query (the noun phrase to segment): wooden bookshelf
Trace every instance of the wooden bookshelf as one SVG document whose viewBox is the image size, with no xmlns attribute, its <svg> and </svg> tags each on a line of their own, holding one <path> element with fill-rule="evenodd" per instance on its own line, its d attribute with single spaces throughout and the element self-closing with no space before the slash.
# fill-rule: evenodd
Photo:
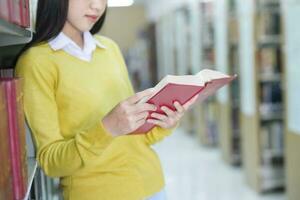
<svg viewBox="0 0 300 200">
<path fill-rule="evenodd" d="M 241 37 L 241 44 L 244 48 L 241 51 L 242 59 L 250 58 L 249 63 L 253 66 L 253 70 L 246 69 L 252 66 L 245 64 L 245 60 L 241 62 L 241 79 L 247 78 L 241 84 L 241 125 L 243 156 L 243 164 L 245 168 L 246 178 L 250 186 L 258 192 L 265 192 L 277 189 L 281 189 L 285 186 L 284 163 L 284 147 L 283 143 L 284 133 L 285 114 L 284 107 L 284 81 L 283 77 L 285 73 L 282 60 L 281 22 L 280 1 L 252 1 L 248 0 L 239 4 L 241 13 L 240 19 L 241 34 L 246 34 L 248 38 Z M 245 49 L 248 44 L 250 49 Z M 249 30 L 247 34 L 245 30 Z"/>
<path fill-rule="evenodd" d="M 201 59 L 200 57 L 202 69 L 206 68 L 209 69 L 215 69 L 215 38 L 214 15 L 214 2 L 200 2 L 199 7 L 201 15 L 200 19 L 201 35 Z M 217 123 L 218 107 L 216 99 L 217 97 L 213 96 L 202 102 L 199 107 L 200 113 L 199 119 L 201 128 L 197 130 L 197 134 L 199 138 L 201 144 L 207 146 L 214 146 L 218 145 L 218 130 Z"/>
<path fill-rule="evenodd" d="M 30 3 L 31 11 L 30 15 L 31 27 L 27 28 L 24 28 L 0 18 L 0 70 L 13 68 L 13 65 L 17 55 L 25 44 L 31 41 L 33 33 L 33 29 L 34 19 L 37 1 L 35 0 L 31 0 Z M 48 180 L 48 182 L 53 182 L 58 181 L 46 177 L 38 166 L 35 156 L 33 143 L 31 139 L 30 131 L 26 125 L 26 146 L 28 158 L 27 157 L 28 181 L 28 185 L 26 193 L 24 200 L 31 199 L 45 199 L 46 195 L 48 195 L 48 199 L 54 199 L 54 197 L 58 200 L 59 198 L 56 189 L 55 193 L 49 194 L 49 190 L 44 189 L 44 191 L 42 186 L 46 183 L 42 180 Z M 41 195 L 34 195 L 39 194 Z"/>
<path fill-rule="evenodd" d="M 300 178 L 299 168 L 300 164 L 300 158 L 298 153 L 300 141 L 300 132 L 296 132 L 291 130 L 287 130 L 287 133 L 285 138 L 286 142 L 286 154 L 285 152 L 286 160 L 286 165 L 287 185 L 287 195 L 289 200 L 296 200 L 299 198 L 300 192 L 299 190 Z"/>
<path fill-rule="evenodd" d="M 32 31 L 28 29 L 25 29 L 14 24 L 12 24 L 0 18 L 0 46 L 6 46 L 19 44 L 23 44 L 29 42 L 32 38 Z"/>
<path fill-rule="evenodd" d="M 34 178 L 35 178 L 38 167 L 37 162 L 35 158 L 28 158 L 28 187 L 24 200 L 30 199 L 30 193 L 32 186 Z"/>
<path fill-rule="evenodd" d="M 230 85 L 220 91 L 217 97 L 219 110 L 218 121 L 220 144 L 223 159 L 228 163 L 232 165 L 237 165 L 241 163 L 241 153 L 239 112 L 240 103 L 239 78 L 239 58 L 238 54 L 239 48 L 238 49 L 239 40 L 238 21 L 236 4 L 236 0 L 224 0 L 216 2 L 216 31 L 216 65 L 218 70 L 228 74 L 237 74 L 238 76 Z"/>
</svg>

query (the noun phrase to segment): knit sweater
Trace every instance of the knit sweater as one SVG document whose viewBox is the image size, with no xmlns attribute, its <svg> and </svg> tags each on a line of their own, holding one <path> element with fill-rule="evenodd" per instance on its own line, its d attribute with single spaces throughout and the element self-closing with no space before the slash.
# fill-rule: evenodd
<svg viewBox="0 0 300 200">
<path fill-rule="evenodd" d="M 91 62 L 86 62 L 68 54 L 64 50 L 53 51 L 47 42 L 41 43 L 30 48 L 19 58 L 16 68 L 16 76 L 23 78 L 24 104 L 25 117 L 32 132 L 37 152 L 37 160 L 40 166 L 48 176 L 60 178 L 65 200 L 140 200 L 161 190 L 164 186 L 164 180 L 160 163 L 156 153 L 152 150 L 151 145 L 159 141 L 172 132 L 172 130 L 164 129 L 158 126 L 147 133 L 142 135 L 127 135 L 114 137 L 103 127 L 102 118 L 121 101 L 126 99 L 134 94 L 125 63 L 118 46 L 111 40 L 102 36 L 93 36 L 108 48 L 98 48 L 94 51 Z"/>
</svg>

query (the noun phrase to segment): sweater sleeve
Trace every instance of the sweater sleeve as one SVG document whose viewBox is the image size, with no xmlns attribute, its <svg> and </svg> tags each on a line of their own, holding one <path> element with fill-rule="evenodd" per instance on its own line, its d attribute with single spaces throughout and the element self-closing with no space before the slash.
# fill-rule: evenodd
<svg viewBox="0 0 300 200">
<path fill-rule="evenodd" d="M 17 64 L 15 74 L 19 77 L 23 79 L 24 103 L 24 110 L 27 122 L 32 132 L 37 152 L 37 160 L 39 164 L 48 176 L 55 177 L 63 177 L 72 175 L 81 168 L 87 165 L 92 165 L 95 157 L 100 156 L 103 151 L 111 142 L 114 138 L 104 128 L 100 118 L 94 120 L 79 130 L 76 130 L 75 137 L 71 138 L 64 138 L 61 133 L 58 107 L 56 103 L 55 92 L 57 81 L 57 73 L 55 67 L 45 61 L 50 59 L 37 59 L 32 56 L 26 56 L 20 58 Z"/>
<path fill-rule="evenodd" d="M 176 127 L 171 129 L 167 129 L 157 126 L 156 126 L 151 130 L 145 134 L 141 135 L 141 138 L 146 144 L 151 145 L 152 145 L 162 140 L 166 137 L 170 135 L 178 126 L 178 124 Z M 129 77 L 127 68 L 121 52 L 117 44 L 115 43 L 113 43 L 116 54 L 116 56 L 119 61 L 122 71 L 123 74 L 126 80 L 128 90 L 129 90 L 130 95 L 132 95 L 135 93 L 131 82 Z"/>
</svg>

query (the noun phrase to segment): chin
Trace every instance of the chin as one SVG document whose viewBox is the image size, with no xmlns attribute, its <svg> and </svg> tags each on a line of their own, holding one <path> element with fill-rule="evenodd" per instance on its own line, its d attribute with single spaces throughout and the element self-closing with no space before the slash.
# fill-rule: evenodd
<svg viewBox="0 0 300 200">
<path fill-rule="evenodd" d="M 85 32 L 90 31 L 93 27 L 94 26 L 91 26 L 87 27 L 81 27 L 77 29 L 81 31 L 81 32 Z"/>
<path fill-rule="evenodd" d="M 93 22 L 93 24 L 89 23 L 90 24 L 84 23 L 79 24 L 77 25 L 77 29 L 82 32 L 86 32 L 91 30 L 93 28 L 94 24 Z"/>
</svg>

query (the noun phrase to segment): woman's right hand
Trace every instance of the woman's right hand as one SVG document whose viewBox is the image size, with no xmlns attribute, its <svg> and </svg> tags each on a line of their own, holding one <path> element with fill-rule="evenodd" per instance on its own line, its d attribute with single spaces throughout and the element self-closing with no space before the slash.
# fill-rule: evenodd
<svg viewBox="0 0 300 200">
<path fill-rule="evenodd" d="M 156 106 L 151 104 L 145 103 L 137 103 L 142 99 L 147 96 L 151 96 L 153 93 L 152 88 L 151 88 L 138 93 L 121 102 L 116 106 L 103 118 L 102 122 L 107 131 L 111 133 L 114 136 L 118 136 L 127 134 L 132 132 L 145 123 L 147 117 L 149 113 L 148 111 L 156 111 Z"/>
</svg>

